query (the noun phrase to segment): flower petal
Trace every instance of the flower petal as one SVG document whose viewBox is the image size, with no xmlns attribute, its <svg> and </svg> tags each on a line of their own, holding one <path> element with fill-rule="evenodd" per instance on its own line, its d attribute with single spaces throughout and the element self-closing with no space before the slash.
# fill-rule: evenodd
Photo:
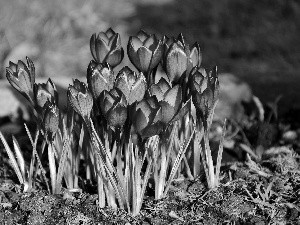
<svg viewBox="0 0 300 225">
<path fill-rule="evenodd" d="M 96 48 L 96 35 L 95 33 L 91 36 L 90 43 L 90 49 L 92 56 L 96 62 L 97 61 L 98 61 L 97 57 Z"/>
<path fill-rule="evenodd" d="M 128 56 L 132 64 L 140 71 L 141 71 L 140 61 L 137 52 L 138 48 L 142 46 L 142 42 L 136 37 L 130 37 L 129 40 L 128 44 L 127 49 Z"/>
<path fill-rule="evenodd" d="M 151 62 L 149 68 L 149 70 L 152 70 L 154 67 L 158 65 L 158 64 L 161 60 L 163 56 L 163 47 L 161 41 L 159 41 L 155 47 L 157 47 L 153 50 Z"/>
<path fill-rule="evenodd" d="M 166 101 L 163 101 L 159 102 L 159 103 L 161 107 L 161 119 L 160 121 L 166 125 L 169 123 L 174 116 L 176 112 L 174 107 L 167 102 Z"/>
<path fill-rule="evenodd" d="M 175 108 L 175 111 L 177 111 L 181 103 L 182 99 L 182 90 L 180 86 L 178 85 L 177 85 L 170 89 L 165 93 L 164 97 L 164 101 L 168 103 L 173 107 Z"/>
<path fill-rule="evenodd" d="M 145 47 L 143 46 L 139 48 L 137 52 L 139 61 L 140 62 L 141 72 L 146 73 L 148 72 L 149 68 L 152 58 L 152 52 L 148 49 Z"/>
<path fill-rule="evenodd" d="M 141 42 L 144 42 L 149 36 L 150 35 L 143 30 L 140 30 L 137 34 L 137 38 L 141 40 Z"/>
<path fill-rule="evenodd" d="M 123 126 L 127 118 L 127 107 L 124 107 L 118 103 L 112 108 L 111 108 L 107 114 L 107 118 L 108 124 L 114 127 L 119 127 Z"/>
<path fill-rule="evenodd" d="M 97 38 L 97 40 L 101 40 L 105 43 L 107 44 L 105 45 L 109 45 L 109 41 L 110 39 L 107 35 L 107 34 L 103 32 L 99 32 Z"/>
<path fill-rule="evenodd" d="M 190 54 L 190 58 L 192 62 L 193 67 L 197 66 L 200 67 L 202 61 L 202 57 L 199 44 L 196 42 L 192 47 Z"/>
<path fill-rule="evenodd" d="M 101 39 L 97 39 L 96 44 L 96 53 L 98 61 L 98 63 L 103 63 L 105 58 L 109 51 L 109 48 L 107 44 Z"/>
<path fill-rule="evenodd" d="M 170 89 L 171 89 L 171 87 L 168 81 L 162 77 L 161 77 L 158 83 L 157 84 L 161 90 L 164 94 Z"/>
<path fill-rule="evenodd" d="M 33 88 L 35 81 L 35 68 L 34 64 L 30 58 L 26 56 L 26 58 L 29 70 L 31 80 L 31 84 L 32 88 Z"/>
<path fill-rule="evenodd" d="M 110 45 L 110 50 L 117 48 L 119 48 L 121 45 L 121 39 L 119 34 L 114 34 L 116 35 L 112 36 L 108 44 L 109 47 Z"/>
<path fill-rule="evenodd" d="M 133 121 L 135 126 L 136 131 L 141 134 L 141 131 L 148 125 L 149 119 L 147 115 L 146 116 L 144 112 L 143 112 L 141 108 L 139 108 L 136 113 L 135 116 L 135 120 Z"/>
<path fill-rule="evenodd" d="M 128 104 L 130 105 L 137 101 L 141 101 L 144 97 L 147 87 L 146 79 L 144 75 L 141 72 L 138 78 L 135 83 L 131 86 L 131 89 L 128 100 L 129 101 Z"/>
<path fill-rule="evenodd" d="M 160 123 L 155 123 L 155 124 L 147 126 L 146 128 L 141 131 L 141 136 L 142 138 L 151 137 L 160 133 L 163 128 L 163 125 Z"/>
<path fill-rule="evenodd" d="M 151 97 L 152 96 L 156 96 L 157 100 L 160 101 L 164 99 L 164 93 L 161 89 L 158 84 L 152 84 L 150 88 Z"/>
<path fill-rule="evenodd" d="M 191 97 L 183 106 L 176 114 L 172 119 L 170 122 L 174 122 L 180 119 L 184 116 L 190 111 L 191 107 Z"/>
<path fill-rule="evenodd" d="M 112 36 L 116 34 L 113 30 L 112 28 L 108 28 L 106 32 L 105 31 L 106 36 L 110 39 Z"/>
<path fill-rule="evenodd" d="M 185 52 L 184 49 L 181 48 L 179 44 L 175 43 L 173 43 L 170 47 L 167 54 L 166 59 L 166 71 L 169 78 L 171 82 L 176 81 L 174 82 L 178 81 L 178 80 L 186 70 L 187 68 L 187 57 Z"/>
<path fill-rule="evenodd" d="M 115 82 L 115 88 L 118 88 L 124 95 L 129 102 L 130 87 L 128 83 L 128 80 L 126 74 L 123 73 L 119 75 L 118 76 Z"/>
<path fill-rule="evenodd" d="M 139 48 L 143 46 L 143 45 L 142 41 L 138 38 L 134 36 L 132 36 L 129 41 L 130 45 L 133 49 L 134 52 L 137 52 Z"/>
<path fill-rule="evenodd" d="M 155 38 L 157 38 L 153 35 L 150 36 L 146 39 L 144 40 L 143 45 L 144 46 L 150 50 L 150 51 L 154 51 L 155 48 L 157 43 L 154 42 L 156 42 Z"/>
<path fill-rule="evenodd" d="M 122 60 L 124 56 L 124 51 L 122 47 L 118 48 L 117 48 L 108 53 L 105 59 L 103 60 L 106 62 L 113 68 L 121 63 Z"/>
</svg>

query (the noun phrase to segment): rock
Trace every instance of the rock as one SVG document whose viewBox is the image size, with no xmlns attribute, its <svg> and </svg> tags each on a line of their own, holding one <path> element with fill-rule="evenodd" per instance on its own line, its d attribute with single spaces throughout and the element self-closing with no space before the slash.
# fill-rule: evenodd
<svg viewBox="0 0 300 225">
<path fill-rule="evenodd" d="M 285 142 L 291 143 L 295 142 L 298 138 L 298 135 L 296 131 L 290 130 L 288 131 L 287 131 L 284 133 L 283 133 L 282 137 Z"/>
</svg>

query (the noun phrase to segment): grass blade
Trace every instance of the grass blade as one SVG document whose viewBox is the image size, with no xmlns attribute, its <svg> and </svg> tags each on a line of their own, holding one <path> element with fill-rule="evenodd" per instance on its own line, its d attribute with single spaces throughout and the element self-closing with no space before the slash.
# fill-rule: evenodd
<svg viewBox="0 0 300 225">
<path fill-rule="evenodd" d="M 48 192 L 50 193 L 50 190 L 49 185 L 46 178 L 46 173 L 43 167 L 40 159 L 36 149 L 36 143 L 33 142 L 33 140 L 28 128 L 26 124 L 24 124 L 26 132 L 30 140 L 31 144 L 33 148 L 33 150 L 37 159 L 38 164 L 41 170 L 43 178 L 46 184 Z M 35 142 L 38 140 L 36 138 Z M 37 135 L 38 137 L 38 134 Z"/>
<path fill-rule="evenodd" d="M 195 131 L 195 129 L 194 129 L 188 141 L 184 146 L 182 144 L 179 153 L 177 155 L 175 162 L 173 166 L 167 183 L 163 196 L 166 196 L 167 193 L 171 183 L 178 169 L 182 159 L 192 139 L 194 135 Z M 178 137 L 176 137 L 177 139 L 178 141 Z"/>
<path fill-rule="evenodd" d="M 224 140 L 226 131 L 226 119 L 225 119 L 223 127 L 222 137 L 220 141 L 218 153 L 217 159 L 216 170 L 216 180 L 218 186 L 219 183 L 219 177 L 221 164 L 223 149 Z"/>
<path fill-rule="evenodd" d="M 15 158 L 14 154 L 11 150 L 3 135 L 1 131 L 0 132 L 0 138 L 10 159 L 12 164 L 12 166 L 17 176 L 20 183 L 21 184 L 25 183 L 24 182 L 24 180 L 21 172 L 17 162 Z"/>
<path fill-rule="evenodd" d="M 16 157 L 18 162 L 19 168 L 22 174 L 22 176 L 25 182 L 25 161 L 19 145 L 15 137 L 13 136 L 12 136 L 14 148 Z"/>
<path fill-rule="evenodd" d="M 49 143 L 48 146 L 48 158 L 49 162 L 50 176 L 51 180 L 52 192 L 54 195 L 56 192 L 56 167 L 55 158 L 54 147 L 52 143 Z"/>
<path fill-rule="evenodd" d="M 64 174 L 64 170 L 67 160 L 68 153 L 67 148 L 68 145 L 69 147 L 69 139 L 66 139 L 64 142 L 62 150 L 60 157 L 60 161 L 59 162 L 57 175 L 56 182 L 56 186 L 55 191 L 56 189 L 56 194 L 59 194 L 61 190 L 61 186 L 62 180 Z"/>
</svg>

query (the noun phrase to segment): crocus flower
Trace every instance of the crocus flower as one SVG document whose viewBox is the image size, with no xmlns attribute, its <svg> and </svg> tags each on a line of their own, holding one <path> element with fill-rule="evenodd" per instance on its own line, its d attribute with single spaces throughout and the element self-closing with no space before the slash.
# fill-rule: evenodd
<svg viewBox="0 0 300 225">
<path fill-rule="evenodd" d="M 200 50 L 200 47 L 198 43 L 199 42 L 195 42 L 190 49 L 189 59 L 192 65 L 192 67 L 200 67 L 202 60 L 202 54 Z"/>
<path fill-rule="evenodd" d="M 161 60 L 161 64 L 164 69 L 165 70 L 166 70 L 165 67 L 165 61 L 168 50 L 171 44 L 175 43 L 177 40 L 173 37 L 170 38 L 167 36 L 165 34 L 162 40 L 163 50 L 163 56 Z"/>
<path fill-rule="evenodd" d="M 200 114 L 202 118 L 202 119 L 207 120 L 210 111 L 214 105 L 217 100 L 219 92 L 219 83 L 217 75 L 217 67 L 216 67 L 211 71 L 207 74 L 206 70 L 203 68 L 199 68 L 195 67 L 191 72 L 191 93 L 193 97 L 193 102 L 196 108 L 196 109 Z"/>
<path fill-rule="evenodd" d="M 76 79 L 73 81 L 73 85 L 74 86 L 70 85 L 69 86 L 67 94 L 69 102 L 72 107 L 78 114 L 82 116 L 86 123 L 87 122 L 88 122 L 90 118 L 90 114 L 93 106 L 93 98 L 86 84 Z"/>
<path fill-rule="evenodd" d="M 35 102 L 38 110 L 41 111 L 47 101 L 49 101 L 53 103 L 58 103 L 58 95 L 55 84 L 53 82 L 50 77 L 46 83 L 37 84 L 36 83 L 34 87 L 35 95 Z"/>
<path fill-rule="evenodd" d="M 96 33 L 93 34 L 90 40 L 90 47 L 91 53 L 93 57 L 96 62 L 101 63 L 107 62 L 110 66 L 114 67 L 120 64 L 124 56 L 124 51 L 121 45 L 121 41 L 120 36 L 119 34 L 114 32 L 110 27 L 106 32 L 100 32 L 96 37 Z"/>
<path fill-rule="evenodd" d="M 188 57 L 184 48 L 184 47 L 181 42 L 177 41 L 170 46 L 167 52 L 165 60 L 165 69 L 170 82 L 177 82 L 187 70 L 188 62 Z"/>
<path fill-rule="evenodd" d="M 113 71 L 109 65 L 108 63 L 104 63 L 98 64 L 94 61 L 92 60 L 89 64 L 87 71 L 87 80 L 88 86 L 95 100 L 97 100 L 100 95 L 104 90 L 108 91 L 112 89 L 114 85 L 114 79 L 115 79 Z"/>
<path fill-rule="evenodd" d="M 137 35 L 138 36 L 132 36 L 129 38 L 128 47 L 128 54 L 129 58 L 132 63 L 139 71 L 145 73 L 143 74 L 147 74 L 156 66 L 157 66 L 161 59 L 163 54 L 162 43 L 161 41 L 157 39 L 155 35 L 149 35 L 145 32 L 144 31 L 140 31 Z"/>
<path fill-rule="evenodd" d="M 43 120 L 42 124 L 44 132 L 46 137 L 49 141 L 53 141 L 53 139 L 58 129 L 59 125 L 59 110 L 55 103 L 53 103 L 48 100 L 44 105 L 43 108 Z"/>
<path fill-rule="evenodd" d="M 147 87 L 146 79 L 142 72 L 137 74 L 128 67 L 126 65 L 119 73 L 116 79 L 115 84 L 115 88 L 117 88 L 122 91 L 122 92 L 125 96 L 128 103 L 128 105 L 132 105 L 134 102 L 142 100 L 145 94 Z"/>
<path fill-rule="evenodd" d="M 161 120 L 161 108 L 155 96 L 152 97 L 144 99 L 136 104 L 133 113 L 134 117 L 133 121 L 132 121 L 137 133 L 143 138 L 150 137 L 158 134 L 162 131 L 163 127 L 163 125 L 160 120 Z"/>
<path fill-rule="evenodd" d="M 15 64 L 11 62 L 9 62 L 9 67 L 6 68 L 6 76 L 10 84 L 18 91 L 29 101 L 34 105 L 34 93 L 35 73 L 35 68 L 33 63 L 27 56 L 26 58 L 27 62 L 27 66 L 23 61 L 19 60 L 17 64 Z"/>
<path fill-rule="evenodd" d="M 121 128 L 124 124 L 127 118 L 127 103 L 126 99 L 124 95 L 120 90 L 116 89 L 113 89 L 109 91 L 104 90 L 100 96 L 100 106 L 101 110 L 107 121 L 110 126 L 117 128 Z"/>
<path fill-rule="evenodd" d="M 161 108 L 161 112 L 160 110 L 161 116 L 160 121 L 165 125 L 166 125 L 175 121 L 179 119 L 187 113 L 190 105 L 190 99 L 182 108 L 182 90 L 180 86 L 181 85 L 175 85 L 172 89 L 171 87 L 167 81 L 163 78 L 161 78 L 157 84 L 152 84 L 149 90 L 151 96 L 156 96 L 156 97 Z"/>
<path fill-rule="evenodd" d="M 196 42 L 190 47 L 188 43 L 186 43 L 184 36 L 180 33 L 177 38 L 164 36 L 163 41 L 164 56 L 162 61 L 163 63 L 163 67 L 167 74 L 171 82 L 176 82 L 180 79 L 183 74 L 189 75 L 189 74 L 193 67 L 197 66 L 200 67 L 202 59 L 202 57 L 199 44 Z"/>
<path fill-rule="evenodd" d="M 202 57 L 199 44 L 196 41 L 190 48 L 190 45 L 186 42 L 184 37 L 182 33 L 180 33 L 177 38 L 177 39 L 182 45 L 183 46 L 188 57 L 188 69 L 187 74 L 189 74 L 192 68 L 196 66 L 200 67 L 202 61 Z"/>
</svg>

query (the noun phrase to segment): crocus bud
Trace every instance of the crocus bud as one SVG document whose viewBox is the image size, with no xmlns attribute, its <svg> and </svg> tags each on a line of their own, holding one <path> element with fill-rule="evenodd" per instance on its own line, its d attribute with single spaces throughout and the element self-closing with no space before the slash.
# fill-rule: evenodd
<svg viewBox="0 0 300 225">
<path fill-rule="evenodd" d="M 17 64 L 15 64 L 11 62 L 9 62 L 9 67 L 6 68 L 6 76 L 10 84 L 18 91 L 29 101 L 34 105 L 34 93 L 35 73 L 35 68 L 33 62 L 27 57 L 26 56 L 27 61 L 27 65 L 23 62 L 20 59 Z"/>
<path fill-rule="evenodd" d="M 145 73 L 143 74 L 147 74 L 156 66 L 157 66 L 161 59 L 163 54 L 162 43 L 161 41 L 157 39 L 155 35 L 149 35 L 145 32 L 144 31 L 140 31 L 137 35 L 138 36 L 132 36 L 129 38 L 128 47 L 128 54 L 129 58 L 132 63 L 139 71 Z"/>
<path fill-rule="evenodd" d="M 185 51 L 184 46 L 180 43 L 182 42 L 177 41 L 170 46 L 166 55 L 165 62 L 165 67 L 167 75 L 171 83 L 172 82 L 177 82 L 186 71 L 187 69 L 188 61 L 188 57 Z"/>
<path fill-rule="evenodd" d="M 171 44 L 175 43 L 176 41 L 177 40 L 173 37 L 170 38 L 167 36 L 165 34 L 162 40 L 163 50 L 163 56 L 161 60 L 161 64 L 164 69 L 165 70 L 166 70 L 165 67 L 165 61 L 168 50 Z"/>
<path fill-rule="evenodd" d="M 53 103 L 49 101 L 48 101 L 44 104 L 43 111 L 43 120 L 42 124 L 45 135 L 48 141 L 53 141 L 54 138 L 59 126 L 59 110 L 55 103 Z"/>
<path fill-rule="evenodd" d="M 202 68 L 199 68 L 195 67 L 191 72 L 191 88 L 190 86 L 192 97 L 193 95 L 193 102 L 202 119 L 207 120 L 210 111 L 214 105 L 217 100 L 219 92 L 219 83 L 217 75 L 217 69 L 216 67 L 211 71 L 207 74 L 206 70 Z"/>
<path fill-rule="evenodd" d="M 190 51 L 189 59 L 190 59 L 192 66 L 193 67 L 200 67 L 202 60 L 202 55 L 201 53 L 199 44 L 196 41 L 191 48 Z"/>
<path fill-rule="evenodd" d="M 121 41 L 120 36 L 119 34 L 114 32 L 110 27 L 106 32 L 101 32 L 96 36 L 95 32 L 91 38 L 90 43 L 90 47 L 91 53 L 93 57 L 96 62 L 101 63 L 107 62 L 110 66 L 114 68 L 116 66 L 120 64 L 124 56 L 124 51 L 121 45 Z"/>
<path fill-rule="evenodd" d="M 58 95 L 55 84 L 53 82 L 50 77 L 46 83 L 36 84 L 34 89 L 35 91 L 35 101 L 37 108 L 38 111 L 41 111 L 47 101 L 49 101 L 53 103 L 58 103 Z"/>
<path fill-rule="evenodd" d="M 78 81 L 80 80 L 75 79 L 73 82 L 73 86 L 69 85 L 68 91 L 67 93 L 69 102 L 72 107 L 78 114 L 82 116 L 86 123 L 87 122 L 88 122 L 90 118 L 90 114 L 93 106 L 93 99 L 92 95 L 87 87 L 85 83 Z"/>
<path fill-rule="evenodd" d="M 87 80 L 88 86 L 89 88 L 92 93 L 94 99 L 97 100 L 101 93 L 105 90 L 109 91 L 113 88 L 114 84 L 114 79 L 115 79 L 113 71 L 110 66 L 106 63 L 98 64 L 94 61 L 91 61 L 88 67 L 87 72 Z"/>
<path fill-rule="evenodd" d="M 117 128 L 121 128 L 124 124 L 127 118 L 127 103 L 126 99 L 124 95 L 120 90 L 116 89 L 113 89 L 109 91 L 109 92 L 105 90 L 100 96 L 100 104 L 101 110 L 107 121 L 110 126 Z"/>
<path fill-rule="evenodd" d="M 115 84 L 115 88 L 118 88 L 125 96 L 128 103 L 128 105 L 130 105 L 137 101 L 141 101 L 143 98 L 145 94 L 147 87 L 146 79 L 143 73 L 136 74 L 136 73 L 126 66 L 119 73 L 116 79 Z"/>
<path fill-rule="evenodd" d="M 141 101 L 136 104 L 133 113 L 134 117 L 133 124 L 138 134 L 143 138 L 150 137 L 159 134 L 162 130 L 164 125 L 160 122 L 161 118 L 161 109 L 155 96 L 148 98 Z"/>
<path fill-rule="evenodd" d="M 167 81 L 163 78 L 161 78 L 159 82 L 156 84 L 152 84 L 149 91 L 151 95 L 152 96 L 156 96 L 156 97 L 161 108 L 161 117 L 160 121 L 165 125 L 167 125 L 179 119 L 186 114 L 188 109 L 188 105 L 183 105 L 185 106 L 181 107 L 182 103 L 182 90 L 180 86 L 181 85 L 175 85 L 172 89 L 170 86 Z"/>
</svg>

